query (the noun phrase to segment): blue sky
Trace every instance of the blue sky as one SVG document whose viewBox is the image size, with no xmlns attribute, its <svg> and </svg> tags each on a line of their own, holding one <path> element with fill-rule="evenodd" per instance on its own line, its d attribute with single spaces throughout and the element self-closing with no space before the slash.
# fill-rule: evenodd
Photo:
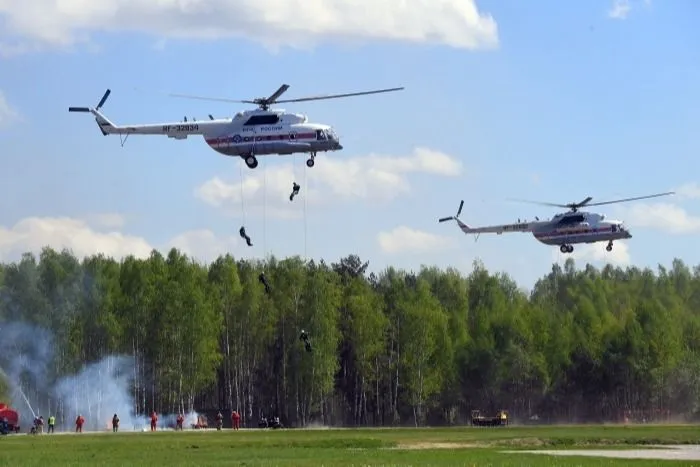
<svg viewBox="0 0 700 467">
<path fill-rule="evenodd" d="M 366 0 L 317 1 L 318 10 L 301 9 L 299 0 L 235 1 L 210 0 L 201 10 L 188 11 L 175 2 L 95 2 L 91 10 L 80 1 L 44 2 L 41 18 L 21 2 L 0 1 L 0 179 L 4 188 L 0 213 L 0 260 L 6 261 L 47 244 L 87 254 L 100 250 L 115 256 L 177 246 L 205 262 L 226 251 L 240 257 L 299 255 L 335 261 L 346 254 L 359 253 L 375 271 L 389 265 L 417 269 L 422 263 L 456 267 L 468 273 L 477 257 L 491 270 L 507 272 L 526 288 L 567 256 L 525 234 L 467 237 L 451 224 L 438 224 L 436 218 L 453 214 L 462 198 L 466 203 L 461 219 L 473 226 L 555 215 L 557 209 L 507 202 L 508 197 L 567 203 L 593 196 L 596 201 L 674 190 L 680 194 L 666 199 L 606 207 L 600 212 L 625 220 L 635 237 L 606 254 L 603 244 L 576 247 L 576 264 L 669 265 L 674 257 L 699 265 L 700 179 L 700 31 L 693 23 L 700 6 L 690 1 L 495 2 L 477 1 L 480 18 L 470 14 L 470 0 L 384 2 L 380 8 Z M 107 87 L 113 91 L 103 110 L 115 123 L 144 123 L 231 115 L 247 106 L 171 98 L 164 91 L 247 99 L 268 95 L 285 82 L 291 86 L 285 98 L 405 85 L 401 93 L 280 106 L 309 116 L 310 121 L 334 125 L 345 150 L 319 158 L 314 169 L 306 169 L 303 155 L 261 158 L 259 169 L 250 171 L 238 159 L 218 155 L 198 137 L 177 141 L 158 136 L 130 137 L 122 149 L 118 136 L 103 137 L 89 116 L 67 113 L 67 106 L 94 106 Z M 255 247 L 244 246 L 237 235 L 243 212 Z M 293 179 L 302 184 L 302 193 L 292 204 L 287 200 Z M 242 172 L 245 198 L 240 202 Z"/>
</svg>

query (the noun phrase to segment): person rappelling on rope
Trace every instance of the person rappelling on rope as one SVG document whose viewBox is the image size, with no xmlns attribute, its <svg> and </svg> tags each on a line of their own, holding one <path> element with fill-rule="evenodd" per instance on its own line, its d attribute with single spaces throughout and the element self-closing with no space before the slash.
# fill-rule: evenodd
<svg viewBox="0 0 700 467">
<path fill-rule="evenodd" d="M 253 246 L 250 238 L 247 234 L 245 229 L 246 228 L 242 226 L 239 231 L 240 236 L 244 239 L 245 239 L 248 246 Z"/>
<path fill-rule="evenodd" d="M 308 353 L 312 352 L 312 348 L 308 335 L 305 330 L 302 329 L 300 336 L 300 340 L 304 342 L 305 348 Z"/>
<path fill-rule="evenodd" d="M 293 188 L 292 192 L 289 197 L 290 201 L 293 201 L 294 197 L 299 194 L 300 189 L 300 185 L 295 182 L 293 182 Z"/>
<path fill-rule="evenodd" d="M 269 294 L 270 294 L 270 287 L 264 274 L 265 273 L 260 273 L 259 277 L 259 281 L 264 285 L 266 293 Z"/>
</svg>

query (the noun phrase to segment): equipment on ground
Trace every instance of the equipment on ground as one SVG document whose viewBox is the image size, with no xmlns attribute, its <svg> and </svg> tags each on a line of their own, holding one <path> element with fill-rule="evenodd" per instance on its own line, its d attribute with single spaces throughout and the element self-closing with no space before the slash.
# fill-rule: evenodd
<svg viewBox="0 0 700 467">
<path fill-rule="evenodd" d="M 535 221 L 519 221 L 514 223 L 471 228 L 459 219 L 464 203 L 463 199 L 460 204 L 456 215 L 439 219 L 439 223 L 454 220 L 465 234 L 476 234 L 489 233 L 498 234 L 516 232 L 531 232 L 536 239 L 546 245 L 559 245 L 561 253 L 572 253 L 574 249 L 573 244 L 607 242 L 606 251 L 612 251 L 613 241 L 632 238 L 631 233 L 621 220 L 608 220 L 603 214 L 582 211 L 578 210 L 583 207 L 603 205 L 626 202 L 663 196 L 671 195 L 675 192 L 667 192 L 650 195 L 595 203 L 590 203 L 593 197 L 589 197 L 578 203 L 561 204 L 524 201 L 549 206 L 569 208 L 567 212 L 555 214 L 551 219 L 541 221 L 536 216 Z"/>
<path fill-rule="evenodd" d="M 15 433 L 20 433 L 19 418 L 19 414 L 16 410 L 11 408 L 4 403 L 0 403 L 0 431 L 2 434 Z"/>
<path fill-rule="evenodd" d="M 490 417 L 482 416 L 479 410 L 472 410 L 471 419 L 471 426 L 508 426 L 508 415 L 507 411 L 503 410 L 498 411 L 496 416 Z"/>
<path fill-rule="evenodd" d="M 206 429 L 208 428 L 208 424 L 207 417 L 202 415 L 198 415 L 197 418 L 196 423 L 192 424 L 192 429 Z"/>
<path fill-rule="evenodd" d="M 270 109 L 271 104 L 322 100 L 399 91 L 404 87 L 350 93 L 280 100 L 280 96 L 289 89 L 289 85 L 285 84 L 268 97 L 249 100 L 237 100 L 176 94 L 169 94 L 175 97 L 228 102 L 255 104 L 259 108 L 239 112 L 232 118 L 215 119 L 209 114 L 209 121 L 188 121 L 186 116 L 182 122 L 171 122 L 148 124 L 116 125 L 101 113 L 101 109 L 111 92 L 107 90 L 95 108 L 83 107 L 69 107 L 69 112 L 92 113 L 103 135 L 120 134 L 122 147 L 130 134 L 151 135 L 162 135 L 179 140 L 185 139 L 191 135 L 202 135 L 208 145 L 214 150 L 223 155 L 243 158 L 249 168 L 254 169 L 258 166 L 257 156 L 276 154 L 281 155 L 288 155 L 296 153 L 307 153 L 311 156 L 306 162 L 307 167 L 313 167 L 317 152 L 338 151 L 343 149 L 338 136 L 331 126 L 318 123 L 310 123 L 306 115 L 288 112 L 283 109 Z"/>
<path fill-rule="evenodd" d="M 269 418 L 262 417 L 258 424 L 259 428 L 268 428 L 277 429 L 284 428 L 280 421 L 279 417 L 267 417 Z"/>
</svg>

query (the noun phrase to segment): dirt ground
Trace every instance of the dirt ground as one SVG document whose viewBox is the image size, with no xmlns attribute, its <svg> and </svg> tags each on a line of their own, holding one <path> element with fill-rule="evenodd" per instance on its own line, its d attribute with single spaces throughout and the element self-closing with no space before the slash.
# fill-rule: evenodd
<svg viewBox="0 0 700 467">
<path fill-rule="evenodd" d="M 438 442 L 420 442 L 414 443 L 400 444 L 397 446 L 390 449 L 409 450 L 441 449 L 459 449 L 479 447 L 484 447 L 483 444 L 456 443 Z"/>
<path fill-rule="evenodd" d="M 606 450 L 583 449 L 579 450 L 540 450 L 518 451 L 503 451 L 509 453 L 516 453 L 521 454 L 526 453 L 557 456 L 575 456 L 598 457 L 628 459 L 691 460 L 700 460 L 700 445 L 679 445 L 675 446 L 653 446 L 653 449 Z"/>
</svg>

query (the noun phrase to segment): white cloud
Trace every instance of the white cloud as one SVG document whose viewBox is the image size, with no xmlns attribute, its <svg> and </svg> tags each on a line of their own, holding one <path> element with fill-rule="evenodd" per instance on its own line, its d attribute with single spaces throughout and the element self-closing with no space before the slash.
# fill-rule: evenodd
<svg viewBox="0 0 700 467">
<path fill-rule="evenodd" d="M 615 19 L 626 19 L 631 9 L 631 6 L 629 0 L 614 0 L 612 5 L 608 12 L 608 17 Z"/>
<path fill-rule="evenodd" d="M 378 242 L 382 251 L 389 254 L 408 253 L 420 253 L 441 251 L 452 248 L 456 244 L 453 238 L 429 233 L 403 226 L 399 226 L 388 232 L 380 232 L 377 237 Z"/>
<path fill-rule="evenodd" d="M 228 182 L 216 177 L 206 182 L 195 190 L 195 195 L 210 205 L 219 207 L 232 214 L 240 215 L 244 206 L 247 214 L 251 212 L 260 213 L 264 207 L 267 216 L 281 218 L 297 217 L 301 214 L 298 206 L 289 202 L 293 180 L 302 185 L 299 197 L 294 200 L 301 205 L 305 195 L 308 203 L 325 204 L 335 201 L 357 198 L 370 200 L 375 203 L 387 202 L 411 191 L 411 186 L 407 177 L 411 173 L 432 174 L 438 176 L 454 177 L 462 173 L 462 164 L 454 158 L 441 152 L 425 148 L 416 148 L 410 156 L 371 155 L 362 157 L 347 158 L 322 154 L 317 156 L 315 166 L 308 170 L 304 164 L 305 158 L 299 156 L 297 166 L 289 163 L 265 169 L 266 162 L 271 156 L 260 157 L 261 165 L 256 169 L 243 168 L 243 183 L 239 180 Z M 244 204 L 240 203 L 243 195 Z"/>
<path fill-rule="evenodd" d="M 120 214 L 116 213 L 104 213 L 92 216 L 96 223 L 106 228 L 122 228 L 126 224 L 126 220 L 124 216 Z"/>
<path fill-rule="evenodd" d="M 626 19 L 632 9 L 631 0 L 614 0 L 608 12 L 608 17 L 613 19 L 622 20 Z M 651 6 L 651 0 L 643 0 L 643 4 L 647 8 Z"/>
<path fill-rule="evenodd" d="M 10 105 L 5 97 L 4 93 L 0 89 L 0 128 L 6 127 L 6 126 L 19 120 L 20 116 L 18 112 Z"/>
<path fill-rule="evenodd" d="M 573 258 L 577 264 L 593 263 L 610 264 L 617 266 L 624 266 L 629 265 L 631 261 L 628 244 L 624 241 L 614 242 L 612 251 L 608 252 L 605 247 L 607 246 L 607 242 L 602 242 L 591 244 L 574 244 L 574 252 L 565 254 L 561 253 L 558 248 L 553 248 L 552 255 L 553 261 L 563 264 L 569 258 Z"/>
<path fill-rule="evenodd" d="M 680 197 L 687 199 L 700 199 L 700 185 L 694 182 L 692 183 L 688 183 L 681 186 L 674 190 Z"/>
<path fill-rule="evenodd" d="M 9 228 L 0 226 L 0 261 L 11 261 L 18 260 L 24 252 L 39 253 L 43 247 L 50 246 L 56 249 L 70 249 L 79 258 L 100 252 L 110 257 L 121 258 L 130 255 L 141 258 L 148 257 L 154 247 L 164 252 L 174 246 L 199 261 L 211 261 L 221 254 L 225 254 L 237 245 L 237 239 L 233 237 L 219 239 L 210 231 L 202 230 L 186 232 L 159 246 L 153 246 L 145 238 L 125 234 L 114 230 L 108 231 L 99 231 L 83 220 L 64 217 L 29 217 L 21 220 Z"/>
<path fill-rule="evenodd" d="M 631 227 L 637 227 L 653 229 L 662 231 L 672 234 L 690 234 L 700 232 L 700 217 L 690 215 L 687 211 L 677 205 L 669 203 L 653 203 L 649 204 L 638 204 L 624 210 L 625 223 Z"/>
<path fill-rule="evenodd" d="M 0 0 L 0 21 L 3 25 L 0 40 L 18 52 L 30 50 L 44 46 L 67 46 L 89 41 L 90 32 L 139 32 L 167 38 L 215 39 L 229 37 L 247 37 L 270 47 L 287 45 L 304 47 L 334 39 L 357 40 L 385 39 L 412 42 L 441 43 L 454 47 L 472 49 L 498 47 L 498 29 L 495 20 L 489 15 L 480 13 L 474 0 L 305 0 L 114 0 L 110 1 L 80 0 L 34 0 L 23 2 Z"/>
</svg>

